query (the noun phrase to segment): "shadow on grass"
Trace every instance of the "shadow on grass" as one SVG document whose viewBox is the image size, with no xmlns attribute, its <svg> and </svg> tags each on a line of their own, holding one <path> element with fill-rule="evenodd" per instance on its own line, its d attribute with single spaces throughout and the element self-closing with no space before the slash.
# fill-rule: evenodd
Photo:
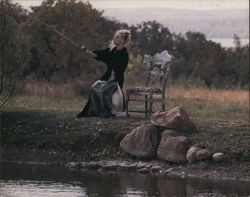
<svg viewBox="0 0 250 197">
<path fill-rule="evenodd" d="M 100 148 L 111 145 L 115 147 L 119 147 L 118 143 L 124 135 L 131 131 L 131 129 L 145 120 L 143 117 L 123 118 L 100 118 L 94 117 L 77 119 L 74 112 L 39 110 L 26 110 L 24 111 L 2 111 L 1 114 L 2 125 L 1 132 L 1 138 L 2 146 L 8 148 L 21 148 L 44 149 L 75 150 L 85 150 L 91 148 L 93 149 Z"/>
</svg>

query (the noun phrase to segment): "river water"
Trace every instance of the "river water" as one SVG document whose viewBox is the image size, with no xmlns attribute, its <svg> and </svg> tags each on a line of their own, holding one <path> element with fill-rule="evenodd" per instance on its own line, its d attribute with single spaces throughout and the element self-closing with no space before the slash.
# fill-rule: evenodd
<svg viewBox="0 0 250 197">
<path fill-rule="evenodd" d="M 84 197 L 93 196 L 97 197 L 101 196 L 105 197 L 122 196 L 131 197 L 150 196 L 148 197 L 159 196 L 169 197 L 176 196 L 195 196 L 199 197 L 204 196 L 250 196 L 250 184 L 246 182 L 219 182 L 191 179 L 169 178 L 165 176 L 147 175 L 132 173 L 125 174 L 109 173 L 89 172 L 75 171 L 60 167 L 25 165 L 20 165 L 8 163 L 1 164 L 0 189 L 0 196 L 3 197 L 65 197 Z"/>
<path fill-rule="evenodd" d="M 235 42 L 233 38 L 229 39 L 231 38 L 209 38 L 207 39 L 217 43 L 220 43 L 222 47 L 235 47 Z M 246 39 L 240 39 L 241 46 L 244 46 L 248 44 L 249 46 L 249 39 L 245 38 Z"/>
</svg>

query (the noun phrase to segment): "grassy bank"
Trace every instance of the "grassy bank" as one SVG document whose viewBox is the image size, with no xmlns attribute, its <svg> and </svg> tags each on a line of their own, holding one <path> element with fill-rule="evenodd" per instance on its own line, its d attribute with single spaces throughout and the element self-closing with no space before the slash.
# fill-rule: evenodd
<svg viewBox="0 0 250 197">
<path fill-rule="evenodd" d="M 150 122 L 141 114 L 133 114 L 128 118 L 105 118 L 103 119 L 94 117 L 79 119 L 75 119 L 76 115 L 82 108 L 85 100 L 80 98 L 70 99 L 63 99 L 44 97 L 28 96 L 16 96 L 9 104 L 6 108 L 1 111 L 1 147 L 5 149 L 23 149 L 46 150 L 60 151 L 81 152 L 82 159 L 88 159 L 108 157 L 124 157 L 123 153 L 119 150 L 119 143 L 121 139 L 135 127 L 143 122 Z M 250 161 L 250 142 L 249 119 L 249 109 L 248 100 L 246 99 L 247 91 L 223 92 L 212 90 L 202 90 L 196 89 L 188 90 L 184 88 L 170 89 L 170 95 L 167 101 L 167 108 L 169 109 L 178 105 L 182 106 L 197 126 L 197 131 L 188 134 L 193 142 L 203 145 L 213 152 L 224 152 L 229 161 Z M 135 104 L 131 107 L 144 107 L 139 104 Z"/>
<path fill-rule="evenodd" d="M 243 90 L 223 90 L 199 88 L 185 87 L 171 86 L 167 88 L 167 97 L 166 106 L 167 110 L 177 106 L 182 106 L 192 118 L 213 119 L 220 119 L 238 121 L 236 120 L 249 122 L 249 91 Z M 15 109 L 19 109 L 28 110 L 32 109 L 45 110 L 74 111 L 76 112 L 81 110 L 86 100 L 74 94 L 67 84 L 66 90 L 64 85 L 58 87 L 56 86 L 48 86 L 48 84 L 30 84 L 26 88 L 26 94 L 31 94 L 34 96 L 18 96 L 13 98 L 7 107 L 8 110 Z M 140 104 L 135 103 L 131 108 L 142 108 L 144 107 Z M 157 109 L 161 109 L 156 106 L 153 106 Z M 45 95 L 51 95 L 49 96 L 43 96 Z"/>
</svg>

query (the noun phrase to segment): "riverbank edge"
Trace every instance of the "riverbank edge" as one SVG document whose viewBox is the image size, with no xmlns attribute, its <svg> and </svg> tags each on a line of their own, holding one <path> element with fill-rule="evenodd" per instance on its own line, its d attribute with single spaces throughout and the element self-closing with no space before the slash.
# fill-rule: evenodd
<svg viewBox="0 0 250 197">
<path fill-rule="evenodd" d="M 127 158 L 103 158 L 99 160 L 92 160 L 88 161 L 80 160 L 77 153 L 61 152 L 58 156 L 56 152 L 45 150 L 40 150 L 42 151 L 27 149 L 23 150 L 9 149 L 1 149 L 0 163 L 9 163 L 33 165 L 59 166 L 63 166 L 71 170 L 87 171 L 88 170 L 95 171 L 101 173 L 133 173 L 148 174 L 162 176 L 184 178 L 190 178 L 214 181 L 239 181 L 250 182 L 250 175 L 248 172 L 247 174 L 240 172 L 240 166 L 244 166 L 245 164 L 250 165 L 248 162 L 242 162 L 227 164 L 229 163 L 216 163 L 212 161 L 202 161 L 191 164 L 172 164 L 157 160 L 143 160 Z"/>
</svg>

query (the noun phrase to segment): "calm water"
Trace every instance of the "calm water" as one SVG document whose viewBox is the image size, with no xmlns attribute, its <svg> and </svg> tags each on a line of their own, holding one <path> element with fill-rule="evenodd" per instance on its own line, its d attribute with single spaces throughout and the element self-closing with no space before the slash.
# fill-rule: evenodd
<svg viewBox="0 0 250 197">
<path fill-rule="evenodd" d="M 171 196 L 195 196 L 199 197 L 204 196 L 250 196 L 250 184 L 245 182 L 222 182 L 200 181 L 192 179 L 183 179 L 169 178 L 162 176 L 158 176 L 135 174 L 120 174 L 89 172 L 72 171 L 64 168 L 26 165 L 6 164 L 1 164 L 0 191 L 0 196 L 3 197 L 65 197 L 103 196 L 107 197 L 118 196 L 134 197 L 147 196 Z"/>
<path fill-rule="evenodd" d="M 235 47 L 234 39 L 220 38 L 216 39 L 218 38 L 213 38 L 209 39 L 209 38 L 206 40 L 212 40 L 214 42 L 220 43 L 222 47 Z M 241 43 L 241 46 L 245 46 L 245 45 L 249 44 L 249 39 L 240 39 Z"/>
</svg>

